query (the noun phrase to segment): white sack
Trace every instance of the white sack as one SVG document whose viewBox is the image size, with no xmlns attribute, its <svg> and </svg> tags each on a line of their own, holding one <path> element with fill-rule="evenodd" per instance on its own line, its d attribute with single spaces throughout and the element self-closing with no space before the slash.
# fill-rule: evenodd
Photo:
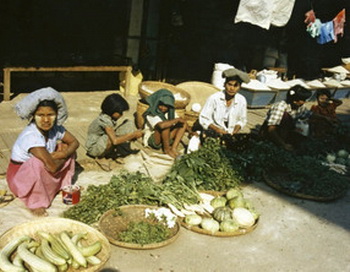
<svg viewBox="0 0 350 272">
<path fill-rule="evenodd" d="M 213 85 L 221 90 L 225 87 L 224 86 L 225 78 L 222 77 L 222 72 L 228 69 L 233 68 L 234 68 L 234 66 L 224 63 L 216 63 L 214 66 L 214 70 L 213 72 L 211 81 L 212 85 Z"/>
</svg>

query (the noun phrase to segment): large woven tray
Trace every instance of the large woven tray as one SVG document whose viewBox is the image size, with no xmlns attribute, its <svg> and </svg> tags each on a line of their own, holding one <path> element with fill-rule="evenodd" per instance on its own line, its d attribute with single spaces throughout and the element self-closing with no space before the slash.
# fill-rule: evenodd
<svg viewBox="0 0 350 272">
<path fill-rule="evenodd" d="M 331 196 L 325 197 L 310 195 L 302 193 L 289 191 L 283 187 L 278 183 L 274 182 L 274 178 L 273 176 L 269 176 L 267 173 L 263 173 L 263 177 L 266 184 L 268 185 L 272 188 L 281 193 L 294 197 L 302 199 L 316 201 L 325 202 L 332 201 L 338 199 L 342 197 L 346 194 L 347 190 L 338 193 Z"/>
<path fill-rule="evenodd" d="M 144 81 L 139 84 L 139 94 L 142 100 L 143 99 L 144 99 L 153 93 L 161 89 L 166 89 L 173 93 L 174 95 L 179 94 L 181 95 L 182 99 L 180 100 L 175 98 L 175 109 L 185 109 L 188 104 L 190 103 L 191 99 L 191 95 L 186 91 L 172 84 L 158 81 Z"/>
<path fill-rule="evenodd" d="M 99 228 L 105 235 L 110 242 L 111 243 L 118 246 L 131 249 L 153 249 L 163 247 L 170 244 L 176 240 L 179 234 L 180 229 L 180 225 L 177 221 L 176 226 L 171 229 L 171 237 L 164 241 L 157 243 L 143 245 L 123 242 L 118 239 L 118 234 L 123 231 L 126 230 L 130 222 L 149 221 L 145 217 L 144 212 L 146 208 L 154 209 L 159 208 L 155 206 L 141 205 L 127 205 L 119 207 L 120 213 L 114 210 L 110 210 L 106 212 L 100 217 L 99 224 Z"/>
<path fill-rule="evenodd" d="M 203 234 L 211 236 L 222 237 L 230 237 L 242 235 L 246 234 L 253 231 L 257 226 L 258 224 L 259 219 L 257 219 L 255 223 L 252 227 L 248 228 L 241 228 L 234 232 L 224 232 L 220 231 L 212 233 L 212 232 L 205 230 L 197 226 L 192 226 L 185 223 L 183 219 L 181 222 L 181 226 L 182 226 L 189 230 L 193 231 L 197 233 Z"/>
<path fill-rule="evenodd" d="M 92 266 L 90 265 L 86 268 L 73 269 L 71 266 L 67 272 L 80 271 L 88 272 L 99 271 L 105 264 L 110 256 L 110 245 L 108 241 L 105 236 L 95 229 L 85 224 L 71 219 L 48 217 L 49 218 L 40 219 L 21 224 L 14 227 L 8 230 L 0 236 L 0 248 L 3 248 L 7 243 L 11 241 L 15 238 L 22 235 L 27 235 L 35 239 L 39 238 L 37 234 L 38 231 L 42 231 L 52 233 L 52 234 L 59 233 L 66 230 L 74 233 L 87 232 L 87 240 L 91 243 L 98 241 L 102 242 L 102 248 L 100 252 L 96 255 L 102 262 L 98 265 Z"/>
<path fill-rule="evenodd" d="M 246 234 L 253 231 L 257 226 L 258 224 L 259 219 L 257 219 L 254 225 L 249 228 L 241 228 L 234 232 L 224 232 L 220 231 L 213 233 L 209 231 L 203 229 L 198 226 L 189 225 L 184 222 L 183 218 L 180 222 L 181 226 L 182 226 L 189 230 L 202 234 L 219 237 L 230 237 L 242 235 Z M 226 192 L 212 191 L 199 191 L 202 193 L 210 194 L 216 197 L 218 196 L 222 196 L 226 194 Z"/>
</svg>

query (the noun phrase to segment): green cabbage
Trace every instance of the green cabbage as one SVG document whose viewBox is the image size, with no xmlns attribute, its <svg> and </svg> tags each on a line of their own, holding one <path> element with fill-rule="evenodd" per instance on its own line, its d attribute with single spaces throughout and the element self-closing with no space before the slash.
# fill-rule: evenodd
<svg viewBox="0 0 350 272">
<path fill-rule="evenodd" d="M 225 197 L 219 196 L 211 200 L 210 204 L 214 209 L 220 207 L 224 207 L 226 205 L 227 199 Z"/>
<path fill-rule="evenodd" d="M 226 194 L 226 198 L 229 200 L 231 199 L 240 196 L 238 197 L 243 197 L 243 193 L 238 189 L 234 188 L 232 188 L 228 190 Z"/>
<path fill-rule="evenodd" d="M 220 230 L 223 232 L 234 232 L 238 230 L 239 228 L 239 226 L 235 220 L 231 219 L 227 219 L 223 221 L 220 224 Z"/>
<path fill-rule="evenodd" d="M 234 198 L 233 198 L 228 201 L 228 204 L 231 209 L 233 209 L 239 207 L 244 207 L 246 206 L 246 202 L 244 198 L 239 196 Z"/>
<path fill-rule="evenodd" d="M 231 214 L 232 212 L 230 208 L 228 207 L 219 207 L 215 209 L 212 214 L 214 219 L 220 222 L 225 220 L 231 218 Z"/>
<path fill-rule="evenodd" d="M 339 150 L 337 154 L 338 157 L 341 158 L 347 159 L 349 155 L 349 152 L 343 149 L 341 150 Z"/>
</svg>

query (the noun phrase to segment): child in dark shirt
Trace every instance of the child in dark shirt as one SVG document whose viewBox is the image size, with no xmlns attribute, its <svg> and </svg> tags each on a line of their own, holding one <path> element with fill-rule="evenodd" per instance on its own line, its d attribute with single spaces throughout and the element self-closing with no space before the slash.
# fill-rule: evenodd
<svg viewBox="0 0 350 272">
<path fill-rule="evenodd" d="M 316 118 L 313 118 L 310 122 L 311 135 L 316 138 L 323 138 L 332 135 L 335 131 L 340 122 L 336 115 L 336 108 L 342 104 L 342 101 L 331 97 L 331 92 L 327 89 L 320 89 L 316 91 L 317 101 L 317 105 L 312 105 L 311 110 Z"/>
</svg>

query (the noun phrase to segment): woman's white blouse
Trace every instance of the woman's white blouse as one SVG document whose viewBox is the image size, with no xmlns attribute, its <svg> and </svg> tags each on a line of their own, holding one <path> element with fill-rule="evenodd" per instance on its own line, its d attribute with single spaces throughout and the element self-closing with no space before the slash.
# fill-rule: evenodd
<svg viewBox="0 0 350 272">
<path fill-rule="evenodd" d="M 35 147 L 45 147 L 49 153 L 54 152 L 56 148 L 57 142 L 63 138 L 65 133 L 65 127 L 56 125 L 49 132 L 49 137 L 46 143 L 45 138 L 40 132 L 34 123 L 30 123 L 21 133 L 18 137 L 12 149 L 11 159 L 18 162 L 25 162 L 33 156 L 29 151 L 30 148 Z"/>
</svg>

